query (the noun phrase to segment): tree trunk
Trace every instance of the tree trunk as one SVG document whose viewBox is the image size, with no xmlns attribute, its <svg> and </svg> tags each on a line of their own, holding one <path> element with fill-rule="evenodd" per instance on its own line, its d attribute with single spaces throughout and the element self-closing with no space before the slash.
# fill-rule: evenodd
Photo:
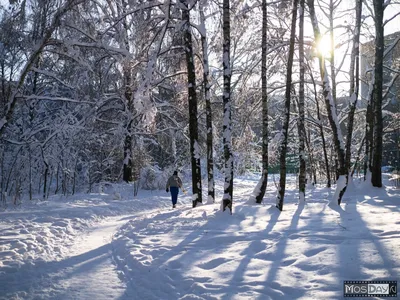
<svg viewBox="0 0 400 300">
<path fill-rule="evenodd" d="M 5 204 L 6 200 L 5 199 L 5 191 L 4 186 L 5 188 L 4 182 L 4 178 L 5 174 L 4 171 L 5 151 L 5 147 L 1 142 L 0 145 L 0 157 L 1 155 L 0 160 L 0 205 L 3 204 Z"/>
<path fill-rule="evenodd" d="M 62 181 L 61 183 L 62 193 L 65 197 L 67 193 L 67 172 L 65 171 L 65 167 L 61 168 L 63 169 L 62 174 Z"/>
<path fill-rule="evenodd" d="M 88 183 L 89 187 L 88 192 L 91 193 L 92 191 L 92 186 L 91 171 L 91 164 L 89 160 L 88 167 Z M 58 169 L 57 172 L 58 174 Z"/>
<path fill-rule="evenodd" d="M 321 116 L 317 91 L 316 84 L 310 68 L 310 74 L 313 85 L 317 112 L 317 119 L 318 119 L 321 138 L 323 149 L 324 161 L 327 178 L 327 187 L 330 188 L 331 186 L 331 177 L 330 166 L 327 151 L 325 137 L 322 123 L 322 119 Z"/>
<path fill-rule="evenodd" d="M 33 194 L 33 189 L 32 182 L 33 178 L 32 173 L 32 155 L 31 148 L 28 144 L 29 158 L 29 200 L 32 200 Z"/>
<path fill-rule="evenodd" d="M 364 168 L 364 174 L 365 178 L 367 178 L 367 174 L 371 172 L 372 170 L 372 163 L 373 147 L 372 149 L 373 141 L 373 130 L 374 126 L 373 109 L 373 103 L 372 96 L 368 97 L 368 101 L 366 113 L 366 130 L 365 134 L 366 138 L 365 155 Z M 373 93 L 373 87 L 370 92 Z M 374 81 L 374 78 L 370 79 Z"/>
<path fill-rule="evenodd" d="M 43 200 L 46 200 L 47 190 L 48 189 L 47 184 L 48 180 L 47 182 L 49 169 L 48 163 L 44 160 L 45 167 L 44 174 L 44 178 L 43 195 Z"/>
<path fill-rule="evenodd" d="M 133 84 L 134 76 L 132 75 L 131 62 L 128 56 L 123 62 L 122 71 L 123 69 L 124 91 L 124 95 L 127 109 L 128 117 L 124 141 L 124 149 L 123 172 L 123 180 L 128 183 L 133 181 L 133 142 L 134 137 L 132 133 L 133 125 L 134 103 Z M 125 46 L 126 51 L 130 51 L 130 46 L 127 34 L 126 33 L 129 29 L 129 25 L 126 18 L 126 12 L 129 10 L 127 1 L 126 3 L 124 0 L 120 8 L 124 17 L 121 23 L 126 34 L 121 34 L 122 38 L 120 42 L 121 48 Z"/>
<path fill-rule="evenodd" d="M 311 147 L 311 132 L 312 131 L 308 130 L 308 134 L 305 135 L 305 143 L 307 150 L 309 154 L 309 158 L 308 160 L 310 171 L 311 178 L 313 179 L 313 183 L 314 185 L 317 184 L 317 177 L 316 170 L 317 162 L 316 162 L 313 154 L 314 150 L 315 149 Z"/>
<path fill-rule="evenodd" d="M 187 70 L 188 86 L 189 121 L 190 147 L 191 157 L 192 177 L 193 207 L 196 207 L 198 202 L 202 203 L 202 190 L 201 177 L 200 156 L 200 152 L 198 140 L 197 104 L 195 68 L 192 41 L 192 37 L 190 23 L 190 15 L 187 0 L 180 0 L 183 6 L 182 13 L 182 20 L 184 23 L 183 29 L 184 33 L 184 45 L 186 57 Z"/>
<path fill-rule="evenodd" d="M 131 182 L 133 179 L 133 171 L 132 150 L 132 139 L 131 126 L 132 122 L 133 121 L 129 122 L 127 132 L 125 136 L 124 145 L 124 151 L 123 172 L 123 180 L 126 182 Z"/>
<path fill-rule="evenodd" d="M 232 142 L 231 138 L 232 130 L 231 105 L 231 84 L 230 39 L 230 5 L 229 0 L 223 0 L 223 105 L 224 109 L 223 126 L 223 136 L 224 158 L 224 168 L 225 176 L 224 191 L 222 205 L 222 209 L 224 212 L 226 208 L 229 208 L 232 215 L 233 187 L 233 163 Z"/>
<path fill-rule="evenodd" d="M 351 151 L 352 137 L 354 121 L 354 116 L 358 99 L 359 87 L 359 46 L 360 40 L 361 20 L 362 4 L 362 0 L 356 0 L 356 21 L 355 32 L 353 42 L 353 46 L 351 55 L 350 68 L 350 110 L 348 116 L 347 136 L 346 143 L 346 166 L 347 174 L 350 172 L 351 168 Z M 349 180 L 348 175 L 347 175 L 347 183 Z"/>
<path fill-rule="evenodd" d="M 332 130 L 334 144 L 338 160 L 338 164 L 337 168 L 339 177 L 343 176 L 345 177 L 347 173 L 345 163 L 345 148 L 341 129 L 337 115 L 336 110 L 336 106 L 334 102 L 326 68 L 325 64 L 324 59 L 320 53 L 319 56 L 319 61 L 320 73 L 322 81 L 323 94 L 328 115 L 328 119 Z M 307 2 L 309 9 L 312 26 L 313 26 L 314 36 L 317 41 L 321 38 L 320 32 L 314 6 L 314 0 L 307 0 Z M 340 205 L 342 197 L 345 191 L 346 185 L 345 179 L 343 185 L 343 180 L 340 180 L 334 197 L 335 197 L 334 201 L 337 201 L 338 205 Z"/>
<path fill-rule="evenodd" d="M 335 53 L 334 48 L 335 50 L 334 41 L 334 28 L 333 21 L 334 17 L 333 13 L 335 8 L 334 0 L 330 0 L 329 7 L 329 21 L 330 41 L 330 56 L 329 61 L 330 59 L 331 77 L 332 84 L 331 88 L 333 101 L 335 104 L 335 110 L 336 108 L 337 102 L 336 81 L 335 59 Z"/>
<path fill-rule="evenodd" d="M 135 181 L 134 180 L 134 185 L 133 190 L 134 188 L 134 194 L 133 194 L 135 198 L 138 194 L 139 186 L 139 179 Z"/>
<path fill-rule="evenodd" d="M 201 40 L 203 56 L 203 77 L 204 93 L 206 105 L 206 117 L 207 139 L 207 163 L 208 185 L 208 196 L 207 203 L 215 203 L 215 189 L 214 174 L 213 147 L 213 136 L 212 119 L 211 96 L 210 89 L 211 87 L 209 75 L 208 47 L 205 25 L 205 19 L 203 9 L 203 2 L 199 3 L 200 18 L 202 31 L 201 34 Z"/>
<path fill-rule="evenodd" d="M 283 209 L 283 205 L 285 192 L 286 182 L 286 156 L 287 152 L 288 132 L 290 113 L 291 92 L 292 88 L 292 71 L 294 51 L 295 38 L 296 30 L 296 20 L 297 16 L 298 0 L 293 0 L 292 15 L 291 30 L 289 50 L 287 68 L 286 79 L 285 102 L 285 113 L 283 125 L 282 134 L 280 145 L 280 153 L 279 157 L 280 163 L 280 172 L 279 189 L 277 198 L 276 202 L 276 206 L 281 212 Z"/>
<path fill-rule="evenodd" d="M 357 166 L 359 162 L 361 153 L 362 151 L 362 149 L 366 139 L 365 140 L 365 136 L 364 136 L 360 144 L 355 161 L 356 162 L 354 164 L 351 172 L 351 176 L 352 178 L 355 172 Z M 359 166 L 357 169 L 359 170 L 360 168 Z"/>
<path fill-rule="evenodd" d="M 263 199 L 267 187 L 268 179 L 268 107 L 267 84 L 267 5 L 266 0 L 263 0 L 262 3 L 262 46 L 261 72 L 262 90 L 262 126 L 263 130 L 262 137 L 262 176 L 253 193 L 255 195 L 256 203 L 261 203 Z"/>
<path fill-rule="evenodd" d="M 48 199 L 49 197 L 50 192 L 51 184 L 53 177 L 53 170 L 51 170 L 49 177 L 49 185 L 47 189 L 47 192 L 45 196 L 45 199 Z"/>
<path fill-rule="evenodd" d="M 74 168 L 73 177 L 73 181 L 72 185 L 73 183 L 72 190 L 72 195 L 74 195 L 76 190 L 76 183 L 77 169 L 78 159 L 76 159 Z"/>
<path fill-rule="evenodd" d="M 304 0 L 300 0 L 299 30 L 299 53 L 300 75 L 299 98 L 299 111 L 298 124 L 299 146 L 299 161 L 300 165 L 299 170 L 299 201 L 305 201 L 306 175 L 305 147 L 306 132 L 305 131 L 305 115 L 304 111 L 305 99 L 304 87 L 305 83 L 304 50 Z"/>
<path fill-rule="evenodd" d="M 59 189 L 59 172 L 60 168 L 58 163 L 57 167 L 56 178 L 56 185 L 55 192 L 53 193 L 57 194 Z M 91 173 L 90 167 L 89 170 L 89 177 Z M 91 188 L 90 191 L 91 193 Z"/>
<path fill-rule="evenodd" d="M 375 76 L 373 98 L 374 129 L 373 146 L 372 174 L 371 181 L 373 186 L 378 187 L 382 187 L 382 174 L 381 170 L 382 162 L 382 139 L 383 131 L 382 108 L 382 99 L 383 77 L 383 66 L 384 44 L 384 30 L 383 23 L 384 5 L 382 0 L 374 0 L 373 2 L 375 17 L 375 30 L 376 34 L 375 43 Z"/>
</svg>

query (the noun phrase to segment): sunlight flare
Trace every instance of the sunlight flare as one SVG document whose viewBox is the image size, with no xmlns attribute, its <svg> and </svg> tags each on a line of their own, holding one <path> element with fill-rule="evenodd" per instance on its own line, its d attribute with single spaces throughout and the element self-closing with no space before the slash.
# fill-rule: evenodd
<svg viewBox="0 0 400 300">
<path fill-rule="evenodd" d="M 317 53 L 323 56 L 324 57 L 330 57 L 331 53 L 331 44 L 332 46 L 331 40 L 329 35 L 321 35 L 321 37 L 317 43 L 316 47 Z"/>
</svg>

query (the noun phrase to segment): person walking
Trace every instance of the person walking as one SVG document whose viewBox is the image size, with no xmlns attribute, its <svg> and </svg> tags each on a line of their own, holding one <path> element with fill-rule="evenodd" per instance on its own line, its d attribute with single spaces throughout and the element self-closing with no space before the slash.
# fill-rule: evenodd
<svg viewBox="0 0 400 300">
<path fill-rule="evenodd" d="M 170 190 L 172 203 L 173 204 L 173 208 L 175 208 L 177 203 L 179 188 L 183 189 L 182 186 L 182 181 L 178 175 L 178 171 L 174 171 L 173 175 L 170 177 L 169 178 L 166 185 L 166 190 L 167 194 Z"/>
</svg>

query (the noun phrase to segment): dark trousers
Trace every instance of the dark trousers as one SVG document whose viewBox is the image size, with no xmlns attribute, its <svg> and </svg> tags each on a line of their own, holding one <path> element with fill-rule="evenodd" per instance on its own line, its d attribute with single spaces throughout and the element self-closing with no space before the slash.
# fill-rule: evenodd
<svg viewBox="0 0 400 300">
<path fill-rule="evenodd" d="M 178 197 L 179 189 L 178 187 L 170 187 L 171 196 L 172 200 L 172 204 L 175 205 L 177 202 Z"/>
</svg>

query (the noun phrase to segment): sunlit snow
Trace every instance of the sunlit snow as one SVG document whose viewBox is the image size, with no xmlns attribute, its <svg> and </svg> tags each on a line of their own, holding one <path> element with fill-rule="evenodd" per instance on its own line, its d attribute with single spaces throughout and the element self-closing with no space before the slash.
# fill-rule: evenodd
<svg viewBox="0 0 400 300">
<path fill-rule="evenodd" d="M 192 195 L 179 195 L 177 209 L 172 208 L 169 194 L 164 191 L 140 191 L 137 199 L 132 196 L 132 186 L 125 184 L 110 185 L 99 193 L 81 194 L 65 197 L 53 196 L 47 201 L 24 201 L 20 207 L 10 206 L 0 213 L 1 242 L 0 247 L 0 299 L 172 299 L 341 299 L 343 292 L 343 280 L 397 280 L 400 274 L 400 229 L 399 212 L 400 190 L 390 186 L 385 176 L 386 188 L 379 189 L 365 186 L 356 178 L 353 192 L 345 194 L 342 206 L 328 206 L 335 190 L 319 186 L 307 191 L 305 203 L 298 203 L 297 178 L 289 175 L 283 212 L 279 212 L 274 205 L 276 190 L 274 185 L 269 185 L 262 205 L 250 204 L 247 200 L 257 184 L 260 175 L 250 175 L 234 179 L 233 214 L 220 212 L 222 180 L 216 181 L 216 203 L 192 208 Z"/>
</svg>

